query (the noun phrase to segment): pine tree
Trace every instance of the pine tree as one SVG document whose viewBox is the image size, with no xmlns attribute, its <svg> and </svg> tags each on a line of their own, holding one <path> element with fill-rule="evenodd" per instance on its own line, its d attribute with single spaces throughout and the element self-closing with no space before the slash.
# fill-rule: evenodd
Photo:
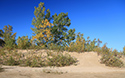
<svg viewBox="0 0 125 78">
<path fill-rule="evenodd" d="M 3 34 L 3 30 L 0 29 L 0 38 L 4 36 L 1 34 Z"/>
<path fill-rule="evenodd" d="M 59 45 L 63 44 L 64 46 L 66 43 L 66 41 L 69 45 L 71 41 L 75 39 L 75 33 L 74 35 L 75 29 L 71 29 L 68 31 L 67 27 L 69 27 L 71 23 L 69 17 L 68 18 L 68 13 L 61 13 L 58 15 L 55 13 L 53 16 L 53 24 L 54 26 L 52 28 L 52 32 L 54 40 L 53 43 Z"/>
<path fill-rule="evenodd" d="M 36 6 L 35 9 L 34 13 L 35 17 L 33 17 L 32 24 L 33 26 L 34 24 L 34 28 L 31 28 L 34 33 L 32 34 L 34 34 L 32 38 L 32 42 L 35 38 L 37 43 L 39 45 L 46 45 L 50 38 L 47 37 L 50 37 L 51 32 L 50 32 L 52 24 L 50 22 L 51 17 L 50 19 L 50 13 L 49 9 L 46 10 L 44 6 L 44 3 L 40 2 L 40 3 L 37 8 Z"/>
<path fill-rule="evenodd" d="M 44 3 L 40 2 L 41 3 L 37 6 L 39 7 L 34 7 L 35 9 L 34 13 L 35 17 L 33 17 L 32 24 L 32 25 L 37 26 L 41 25 L 42 24 L 42 20 L 48 19 L 46 20 L 50 21 L 51 17 L 50 16 L 50 12 L 48 8 L 47 11 L 44 5 Z"/>
<path fill-rule="evenodd" d="M 52 43 L 56 45 L 64 45 L 68 44 L 67 45 L 71 43 L 71 40 L 72 42 L 75 38 L 75 29 L 71 29 L 68 31 L 67 27 L 69 27 L 71 23 L 70 24 L 70 20 L 68 16 L 68 13 L 61 13 L 58 15 L 55 13 L 56 14 L 51 17 L 50 18 L 50 13 L 49 9 L 46 10 L 44 6 L 44 3 L 41 2 L 38 6 L 39 7 L 35 7 L 34 16 L 35 14 L 35 16 L 32 21 L 32 25 L 34 25 L 34 28 L 31 28 L 34 33 L 33 33 L 34 35 L 32 37 L 32 41 L 35 40 L 36 40 L 37 44 L 40 45 L 47 45 Z M 50 21 L 54 23 L 53 24 L 51 23 L 50 22 Z"/>
<path fill-rule="evenodd" d="M 17 45 L 19 49 L 25 49 L 30 47 L 31 43 L 30 44 L 30 39 L 28 39 L 28 36 L 21 36 L 23 37 L 18 37 L 17 42 L 18 45 Z"/>
<path fill-rule="evenodd" d="M 9 50 L 13 49 L 16 45 L 15 41 L 17 41 L 15 39 L 16 35 L 17 34 L 12 32 L 13 27 L 9 25 L 8 26 L 4 26 L 3 31 L 4 29 L 4 33 L 2 34 L 3 36 L 3 38 L 5 42 L 5 48 L 7 48 Z"/>
<path fill-rule="evenodd" d="M 125 55 L 125 45 L 123 48 L 123 55 Z"/>
<path fill-rule="evenodd" d="M 2 38 L 3 38 L 3 32 L 4 34 L 3 30 L 0 29 L 0 46 L 3 46 L 5 43 Z"/>
</svg>

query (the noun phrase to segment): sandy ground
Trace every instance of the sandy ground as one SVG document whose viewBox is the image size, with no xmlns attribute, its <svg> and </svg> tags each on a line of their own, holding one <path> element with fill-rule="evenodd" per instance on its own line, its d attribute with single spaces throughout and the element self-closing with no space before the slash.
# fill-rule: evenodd
<svg viewBox="0 0 125 78">
<path fill-rule="evenodd" d="M 68 78 L 125 78 L 125 70 L 124 66 L 123 68 L 118 68 L 108 67 L 103 64 L 100 64 L 100 56 L 98 56 L 96 52 L 89 52 L 81 53 L 71 52 L 73 53 L 68 53 L 72 56 L 78 59 L 78 62 L 76 66 L 74 65 L 63 67 L 56 67 L 52 68 L 48 67 L 35 68 L 27 67 L 11 66 L 3 66 L 4 70 L 4 72 L 0 72 L 0 78 L 65 78 L 63 77 Z M 65 73 L 62 74 L 58 74 L 50 73 L 48 74 L 43 72 L 43 68 L 44 70 L 47 69 L 53 70 L 56 71 L 54 70 L 60 71 Z M 124 57 L 122 60 L 125 61 Z"/>
</svg>

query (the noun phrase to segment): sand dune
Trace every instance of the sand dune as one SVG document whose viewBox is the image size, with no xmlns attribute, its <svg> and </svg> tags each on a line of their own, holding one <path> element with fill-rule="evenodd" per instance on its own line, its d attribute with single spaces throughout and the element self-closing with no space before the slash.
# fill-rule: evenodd
<svg viewBox="0 0 125 78">
<path fill-rule="evenodd" d="M 123 72 L 121 71 L 125 72 L 125 68 L 121 68 L 111 67 L 105 66 L 105 65 L 100 63 L 100 60 L 101 56 L 98 56 L 96 52 L 91 52 L 79 53 L 73 52 L 68 54 L 70 54 L 70 55 L 77 58 L 78 60 L 78 65 L 76 66 L 73 65 L 65 67 L 61 67 L 58 69 L 64 70 L 62 71 L 75 72 L 80 72 L 78 73 L 83 72 L 114 72 L 119 71 Z"/>
<path fill-rule="evenodd" d="M 88 52 L 82 53 L 70 52 L 69 54 L 74 57 L 78 59 L 78 62 L 76 66 L 74 65 L 63 67 L 56 67 L 52 68 L 48 67 L 34 68 L 27 67 L 11 66 L 3 66 L 4 69 L 5 67 L 5 71 L 0 73 L 0 78 L 58 78 L 58 77 L 62 78 L 64 77 L 71 78 L 69 77 L 75 78 L 77 77 L 82 78 L 86 77 L 87 78 L 110 78 L 108 77 L 113 78 L 125 78 L 124 72 L 125 74 L 125 68 L 118 68 L 112 67 L 108 67 L 103 64 L 100 64 L 100 60 L 101 56 L 98 56 L 96 52 Z M 56 70 L 64 72 L 68 72 L 68 74 L 65 74 L 60 76 L 52 74 L 49 75 L 45 74 L 47 73 L 43 74 L 43 69 L 47 69 Z M 124 57 L 122 60 L 125 61 Z M 68 76 L 71 75 L 73 76 Z M 65 53 L 67 53 L 66 51 Z M 42 77 L 41 76 L 42 74 Z M 11 77 L 8 77 L 9 76 Z"/>
</svg>

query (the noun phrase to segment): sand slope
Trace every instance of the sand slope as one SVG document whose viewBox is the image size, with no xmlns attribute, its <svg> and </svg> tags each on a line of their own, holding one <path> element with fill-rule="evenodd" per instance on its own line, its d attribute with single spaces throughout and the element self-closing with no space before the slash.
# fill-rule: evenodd
<svg viewBox="0 0 125 78">
<path fill-rule="evenodd" d="M 64 71 L 73 72 L 112 72 L 121 71 L 125 72 L 125 68 L 117 68 L 113 67 L 115 68 L 106 66 L 105 65 L 100 63 L 100 60 L 101 56 L 98 56 L 96 52 L 91 52 L 79 53 L 73 52 L 68 54 L 70 54 L 70 55 L 77 58 L 78 60 L 78 65 L 76 66 L 72 65 L 72 66 L 63 67 L 59 68 Z"/>
<path fill-rule="evenodd" d="M 125 77 L 124 72 L 125 74 L 125 68 L 118 68 L 108 67 L 103 64 L 100 64 L 100 56 L 98 56 L 96 52 L 88 52 L 82 53 L 70 52 L 69 54 L 74 57 L 78 59 L 78 61 L 77 66 L 73 65 L 64 67 L 56 67 L 52 68 L 48 67 L 35 68 L 27 67 L 11 66 L 3 66 L 4 69 L 5 67 L 5 71 L 0 73 L 0 78 L 8 78 L 8 76 L 10 76 L 9 78 L 51 78 L 49 77 L 53 78 L 57 78 L 59 77 L 61 78 L 65 77 L 70 78 L 70 77 L 75 78 L 80 77 L 78 78 L 83 78 L 84 75 L 87 78 L 101 78 L 99 77 L 104 78 L 123 78 Z M 56 70 L 64 72 L 68 72 L 68 74 L 63 75 L 59 76 L 55 75 L 47 75 L 44 73 L 43 75 L 43 69 L 47 69 Z M 124 61 L 125 61 L 125 59 L 121 59 Z M 68 76 L 71 75 L 73 76 Z M 67 53 L 66 51 L 65 53 Z M 42 74 L 42 77 L 41 76 Z M 58 77 L 55 77 L 56 76 Z"/>
</svg>

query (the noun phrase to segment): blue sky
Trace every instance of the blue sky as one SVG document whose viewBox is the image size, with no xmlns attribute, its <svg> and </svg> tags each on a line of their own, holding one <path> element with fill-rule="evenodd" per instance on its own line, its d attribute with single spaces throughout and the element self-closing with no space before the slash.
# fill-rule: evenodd
<svg viewBox="0 0 125 78">
<path fill-rule="evenodd" d="M 34 27 L 31 25 L 34 14 L 34 6 L 39 6 L 37 5 L 41 2 L 44 2 L 45 4 L 46 9 L 50 9 L 52 15 L 56 13 L 58 14 L 62 12 L 66 13 L 67 11 L 68 13 L 68 15 L 71 20 L 71 24 L 69 28 L 74 28 L 76 29 L 76 33 L 80 32 L 83 33 L 85 38 L 87 38 L 87 36 L 90 36 L 90 39 L 94 39 L 94 38 L 102 40 L 103 44 L 106 43 L 109 48 L 117 49 L 119 52 L 125 45 L 125 35 L 124 37 L 125 31 L 125 0 L 0 0 L 0 28 L 1 30 L 4 26 L 9 24 L 9 25 L 13 26 L 13 32 L 17 32 L 17 36 L 16 39 L 19 36 L 28 35 L 30 38 L 32 35 L 32 30 L 29 28 Z"/>
</svg>

